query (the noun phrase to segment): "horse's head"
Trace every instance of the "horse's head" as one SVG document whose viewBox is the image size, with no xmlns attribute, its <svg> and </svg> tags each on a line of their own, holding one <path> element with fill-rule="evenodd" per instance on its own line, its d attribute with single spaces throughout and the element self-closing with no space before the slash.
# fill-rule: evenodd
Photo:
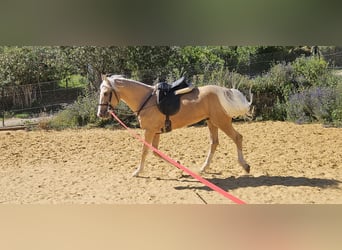
<svg viewBox="0 0 342 250">
<path fill-rule="evenodd" d="M 118 104 L 120 100 L 120 96 L 118 91 L 115 85 L 115 79 L 121 76 L 116 76 L 116 75 L 108 77 L 106 75 L 102 75 L 102 82 L 100 86 L 100 96 L 99 100 L 97 116 L 101 118 L 105 118 L 109 116 L 108 110 L 112 109 Z"/>
</svg>

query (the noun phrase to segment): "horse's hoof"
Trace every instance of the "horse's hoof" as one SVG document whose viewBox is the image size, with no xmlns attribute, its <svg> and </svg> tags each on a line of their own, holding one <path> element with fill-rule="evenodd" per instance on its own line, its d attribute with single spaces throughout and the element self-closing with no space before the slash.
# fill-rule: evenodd
<svg viewBox="0 0 342 250">
<path fill-rule="evenodd" d="M 198 173 L 205 173 L 208 166 L 203 166 L 199 169 Z"/>
<path fill-rule="evenodd" d="M 132 177 L 138 177 L 139 175 L 139 171 L 135 171 L 132 175 Z"/>
<path fill-rule="evenodd" d="M 250 165 L 246 164 L 246 166 L 244 166 L 244 170 L 247 171 L 245 172 L 249 174 L 250 172 Z"/>
</svg>

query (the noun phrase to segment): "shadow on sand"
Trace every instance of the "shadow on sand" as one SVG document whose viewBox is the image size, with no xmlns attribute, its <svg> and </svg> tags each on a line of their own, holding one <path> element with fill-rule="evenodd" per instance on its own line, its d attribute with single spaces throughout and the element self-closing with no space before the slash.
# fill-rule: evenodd
<svg viewBox="0 0 342 250">
<path fill-rule="evenodd" d="M 238 188 L 249 187 L 272 186 L 281 185 L 279 186 L 294 187 L 305 186 L 309 187 L 330 188 L 338 188 L 339 183 L 342 183 L 341 181 L 333 179 L 313 178 L 302 177 L 284 176 L 261 176 L 255 177 L 246 175 L 237 178 L 233 177 L 234 176 L 222 179 L 218 178 L 207 178 L 207 180 L 225 190 L 233 190 Z M 200 190 L 204 190 L 211 191 L 210 187 L 204 186 L 200 187 L 182 186 L 178 186 L 174 188 L 177 190 L 189 189 Z"/>
</svg>

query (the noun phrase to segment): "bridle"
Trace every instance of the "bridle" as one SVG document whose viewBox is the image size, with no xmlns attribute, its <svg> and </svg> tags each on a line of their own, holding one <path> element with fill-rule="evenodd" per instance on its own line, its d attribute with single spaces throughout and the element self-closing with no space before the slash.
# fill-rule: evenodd
<svg viewBox="0 0 342 250">
<path fill-rule="evenodd" d="M 113 94 L 114 92 L 114 95 L 118 103 L 120 102 L 120 100 L 117 93 L 113 87 L 111 86 L 110 88 L 111 90 L 108 102 L 106 103 L 101 103 L 97 105 L 100 106 L 106 106 L 108 111 L 113 110 L 114 110 L 114 108 L 111 104 L 111 102 Z M 138 117 L 140 113 L 145 107 L 145 106 L 147 103 L 155 93 L 155 89 L 151 94 L 149 94 L 145 100 L 141 105 L 137 111 L 133 111 Z M 107 86 L 106 86 L 107 88 L 109 87 Z M 153 106 L 155 106 L 154 104 Z"/>
<path fill-rule="evenodd" d="M 120 99 L 119 99 L 117 94 L 114 88 L 111 87 L 111 91 L 109 97 L 109 99 L 107 103 L 103 103 L 103 104 L 101 103 L 97 105 L 100 106 L 107 106 L 108 110 L 114 110 L 113 105 L 112 107 L 111 102 L 113 94 L 114 92 L 114 95 L 118 103 L 119 103 Z"/>
</svg>

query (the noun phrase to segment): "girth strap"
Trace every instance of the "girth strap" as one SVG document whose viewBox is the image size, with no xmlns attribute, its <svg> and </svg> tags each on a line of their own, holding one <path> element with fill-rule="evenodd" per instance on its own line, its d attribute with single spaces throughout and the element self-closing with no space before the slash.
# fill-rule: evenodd
<svg viewBox="0 0 342 250">
<path fill-rule="evenodd" d="M 161 129 L 161 131 L 162 133 L 169 132 L 172 130 L 172 123 L 170 119 L 169 120 L 169 115 L 166 115 L 165 124 L 164 123 L 164 128 Z"/>
</svg>

